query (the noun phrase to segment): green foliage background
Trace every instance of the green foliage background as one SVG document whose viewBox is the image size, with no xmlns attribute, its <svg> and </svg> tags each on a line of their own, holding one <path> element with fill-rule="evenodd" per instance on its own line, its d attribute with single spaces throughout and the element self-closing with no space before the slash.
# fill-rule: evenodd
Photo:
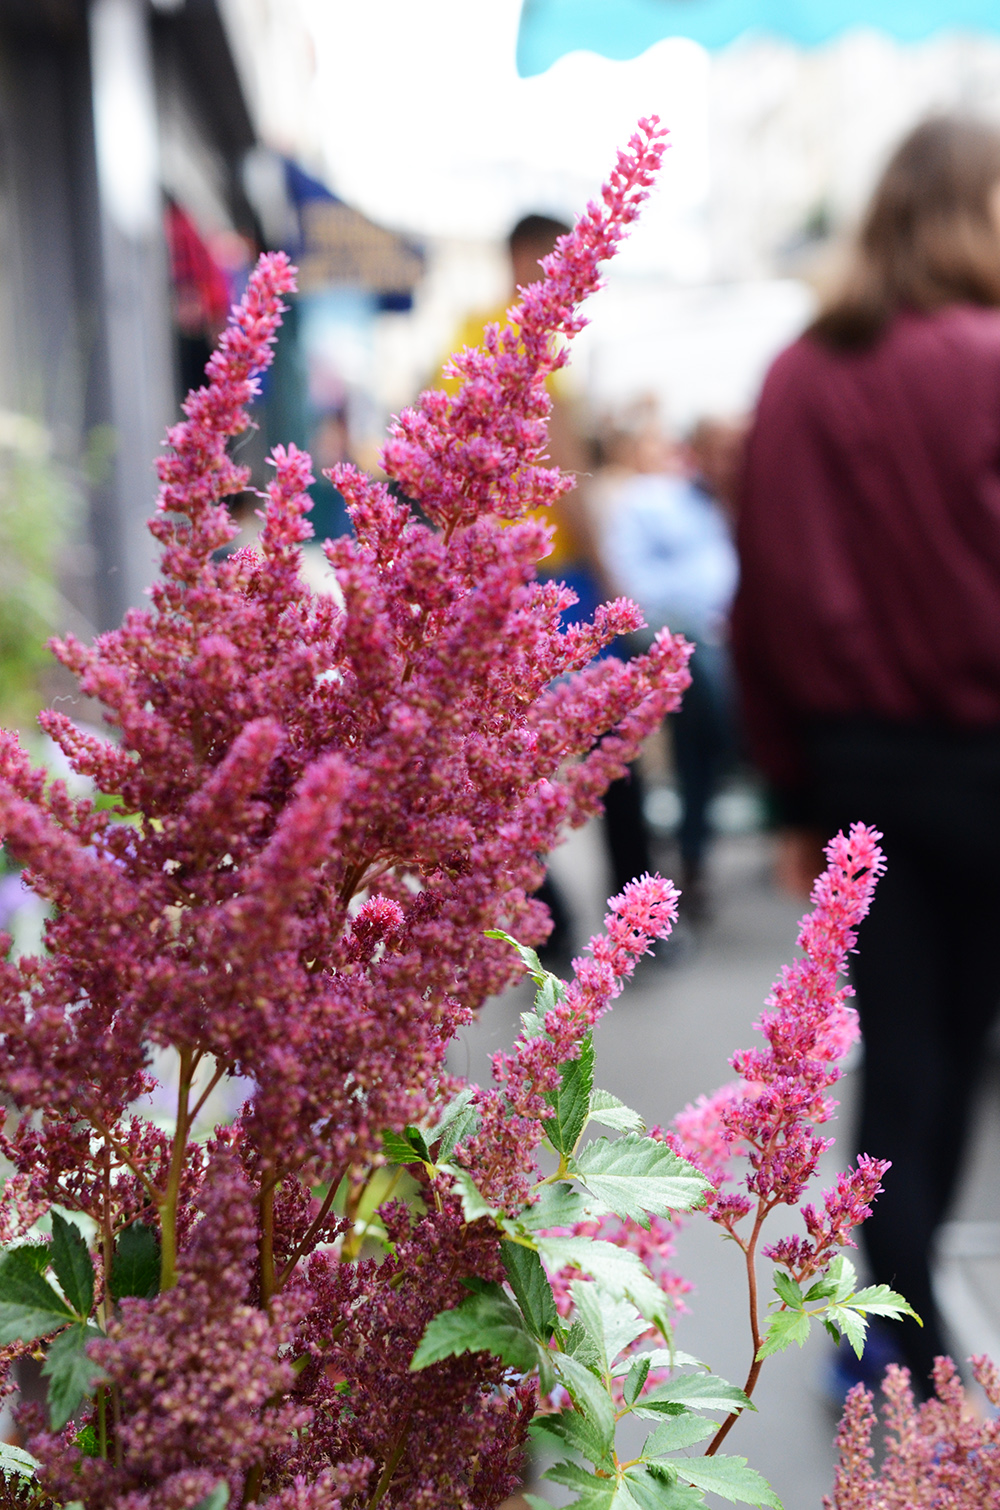
<svg viewBox="0 0 1000 1510">
<path fill-rule="evenodd" d="M 23 416 L 4 415 L 0 424 L 0 725 L 30 728 L 44 699 L 40 681 L 45 670 L 54 663 L 45 643 L 61 626 L 63 601 L 57 585 L 58 563 L 76 521 L 76 495 L 67 475 L 48 454 L 46 432 L 35 422 Z"/>
</svg>

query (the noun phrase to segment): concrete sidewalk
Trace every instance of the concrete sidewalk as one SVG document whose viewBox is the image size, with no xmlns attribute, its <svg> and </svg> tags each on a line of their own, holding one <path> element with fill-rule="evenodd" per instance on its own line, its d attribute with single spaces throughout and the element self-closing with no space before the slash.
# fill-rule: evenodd
<svg viewBox="0 0 1000 1510">
<path fill-rule="evenodd" d="M 712 860 L 713 918 L 670 965 L 646 965 L 596 1032 L 598 1083 L 641 1112 L 648 1124 L 667 1123 L 685 1103 L 733 1078 L 727 1061 L 734 1050 L 762 1041 L 751 1027 L 782 964 L 794 957 L 797 920 L 805 908 L 777 894 L 770 881 L 770 845 L 765 837 L 753 834 L 718 841 Z M 755 1396 L 759 1414 L 744 1416 L 733 1429 L 725 1450 L 744 1455 L 772 1483 L 787 1510 L 818 1510 L 832 1483 L 837 1410 L 828 1402 L 826 1387 L 833 1347 L 821 1331 L 801 1351 L 796 1347 L 766 1362 Z M 1000 1116 L 995 1072 L 979 1121 L 976 1145 L 940 1270 L 942 1299 L 948 1305 L 957 1356 L 992 1348 L 1000 1330 Z M 712 1224 L 694 1216 L 678 1235 L 677 1269 L 697 1286 L 677 1327 L 678 1346 L 708 1361 L 715 1372 L 738 1384 L 744 1381 L 751 1355 L 743 1258 Z M 600 925 L 604 884 L 603 854 L 598 826 L 591 825 L 557 853 L 553 869 L 570 894 L 580 922 L 587 933 Z M 515 992 L 490 1004 L 455 1049 L 452 1068 L 484 1082 L 489 1078 L 489 1054 L 512 1043 L 525 993 Z M 841 1112 L 829 1131 L 839 1142 L 825 1157 L 816 1188 L 830 1184 L 837 1170 L 851 1162 L 855 1074 L 847 1073 L 839 1085 Z M 781 1211 L 771 1218 L 769 1240 L 800 1227 L 794 1214 Z M 770 1265 L 759 1265 L 762 1280 Z"/>
</svg>

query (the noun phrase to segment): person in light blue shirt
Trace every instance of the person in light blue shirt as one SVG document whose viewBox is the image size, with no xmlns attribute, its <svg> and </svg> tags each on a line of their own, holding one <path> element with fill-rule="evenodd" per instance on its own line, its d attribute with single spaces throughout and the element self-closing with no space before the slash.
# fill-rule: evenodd
<svg viewBox="0 0 1000 1510">
<path fill-rule="evenodd" d="M 720 495 L 726 494 L 725 471 L 742 437 L 741 427 L 701 423 L 688 444 L 697 471 L 693 477 L 662 471 L 634 473 L 617 487 L 608 507 L 604 543 L 605 564 L 618 589 L 638 603 L 648 623 L 637 648 L 644 648 L 663 625 L 685 634 L 697 646 L 691 662 L 692 683 L 678 712 L 670 716 L 674 760 L 681 802 L 679 838 L 682 867 L 682 905 L 693 922 L 703 918 L 707 910 L 704 863 L 710 828 L 707 810 L 734 750 L 733 693 L 727 641 L 728 614 L 738 581 L 738 560 Z"/>
<path fill-rule="evenodd" d="M 718 644 L 724 640 L 727 618 L 738 579 L 738 563 L 728 524 L 718 504 L 697 480 L 665 473 L 638 473 L 623 483 L 615 499 L 605 547 L 606 565 L 623 591 L 641 607 L 652 632 L 665 625 L 699 642 Z"/>
</svg>

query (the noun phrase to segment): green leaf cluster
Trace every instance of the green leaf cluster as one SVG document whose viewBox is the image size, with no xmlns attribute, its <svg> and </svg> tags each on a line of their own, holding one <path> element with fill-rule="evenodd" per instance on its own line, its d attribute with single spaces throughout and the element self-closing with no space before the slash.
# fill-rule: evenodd
<svg viewBox="0 0 1000 1510">
<path fill-rule="evenodd" d="M 5 1442 L 0 1442 L 0 1474 L 6 1477 L 11 1476 L 28 1479 L 35 1477 L 39 1464 L 32 1454 L 23 1449 Z"/>
<path fill-rule="evenodd" d="M 382 1150 L 391 1164 L 401 1165 L 424 1164 L 430 1173 L 448 1161 L 456 1145 L 477 1131 L 479 1124 L 479 1115 L 470 1104 L 475 1094 L 475 1087 L 469 1086 L 460 1091 L 445 1107 L 434 1124 L 426 1131 L 412 1124 L 405 1127 L 402 1133 L 386 1131 L 382 1134 Z"/>
<path fill-rule="evenodd" d="M 94 1306 L 94 1269 L 87 1245 L 79 1229 L 54 1209 L 51 1216 L 52 1241 L 20 1244 L 0 1251 L 0 1345 L 47 1343 L 42 1371 L 48 1382 L 48 1404 L 52 1429 L 61 1430 L 100 1381 L 101 1371 L 86 1354 L 89 1343 L 104 1334 L 90 1319 Z M 158 1290 L 160 1252 L 158 1236 L 152 1229 L 135 1222 L 120 1233 L 114 1246 L 109 1288 L 115 1302 L 126 1296 L 150 1296 Z M 6 1464 L 0 1461 L 0 1471 L 7 1472 Z M 46 1276 L 51 1271 L 56 1286 Z"/>
<path fill-rule="evenodd" d="M 519 1376 L 537 1372 L 544 1395 L 561 1383 L 570 1401 L 563 1410 L 537 1418 L 532 1429 L 564 1454 L 546 1476 L 573 1491 L 583 1510 L 676 1510 L 703 1504 L 705 1492 L 755 1506 L 781 1507 L 767 1483 L 740 1458 L 689 1458 L 684 1450 L 715 1435 L 720 1423 L 705 1412 L 733 1413 L 753 1406 L 741 1390 L 705 1372 L 696 1360 L 669 1347 L 636 1354 L 639 1339 L 653 1326 L 671 1338 L 666 1296 L 637 1255 L 601 1238 L 560 1235 L 555 1231 L 610 1212 L 648 1226 L 650 1218 L 701 1205 L 708 1185 L 703 1176 L 659 1141 L 647 1137 L 641 1118 L 610 1094 L 594 1088 L 594 1047 L 588 1034 L 577 1057 L 561 1067 L 559 1084 L 547 1096 L 546 1140 L 558 1159 L 557 1172 L 538 1183 L 523 1209 L 513 1217 L 494 1209 L 451 1155 L 460 1139 L 446 1134 L 471 1107 L 452 1103 L 434 1128 L 424 1132 L 414 1126 L 382 1140 L 387 1155 L 398 1163 L 423 1162 L 431 1175 L 449 1178 L 468 1222 L 487 1219 L 499 1230 L 506 1284 L 466 1281 L 470 1293 L 459 1305 L 431 1320 L 410 1365 L 415 1371 L 467 1352 L 491 1352 Z M 545 1034 L 545 1017 L 565 988 L 543 970 L 534 952 L 514 945 L 538 986 L 534 1012 L 522 1015 L 524 1033 L 533 1038 Z M 653 1423 L 640 1456 L 623 1461 L 615 1450 L 618 1422 L 630 1415 Z M 560 1318 L 547 1272 L 569 1267 L 580 1275 L 571 1285 L 572 1315 Z M 620 1135 L 583 1141 L 592 1119 Z"/>
<path fill-rule="evenodd" d="M 862 1356 L 870 1316 L 875 1315 L 898 1319 L 906 1314 L 922 1325 L 921 1319 L 902 1296 L 883 1284 L 857 1289 L 857 1271 L 847 1258 L 839 1254 L 832 1262 L 826 1274 L 806 1291 L 789 1275 L 780 1270 L 775 1273 L 776 1309 L 772 1310 L 765 1335 L 757 1356 L 761 1359 L 784 1350 L 796 1342 L 801 1347 L 809 1336 L 813 1322 L 819 1320 L 836 1342 L 845 1335 L 858 1357 Z"/>
<path fill-rule="evenodd" d="M 100 1334 L 88 1321 L 94 1300 L 94 1271 L 87 1247 L 78 1229 L 53 1210 L 51 1243 L 26 1244 L 5 1250 L 0 1257 L 0 1347 L 17 1342 L 32 1343 L 51 1337 L 42 1371 L 49 1381 L 48 1400 L 52 1429 L 62 1429 L 101 1375 L 85 1353 L 87 1343 Z M 62 1293 L 58 1292 L 44 1275 L 51 1268 Z"/>
</svg>

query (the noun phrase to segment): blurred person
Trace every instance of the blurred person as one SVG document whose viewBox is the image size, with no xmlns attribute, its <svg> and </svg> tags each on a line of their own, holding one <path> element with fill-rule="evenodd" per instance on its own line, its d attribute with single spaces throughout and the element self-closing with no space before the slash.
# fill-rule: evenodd
<svg viewBox="0 0 1000 1510">
<path fill-rule="evenodd" d="M 766 378 L 749 446 L 740 506 L 741 584 L 734 615 L 734 639 L 750 748 L 776 791 L 786 827 L 780 850 L 785 881 L 804 890 L 821 867 L 820 843 L 856 819 L 884 832 L 888 867 L 860 936 L 853 976 L 863 1031 L 864 1057 L 859 1146 L 893 1163 L 863 1237 L 875 1279 L 900 1289 L 925 1322 L 892 1329 L 923 1395 L 934 1357 L 947 1349 L 931 1286 L 932 1241 L 954 1195 L 967 1142 L 970 1112 L 1000 1000 L 1000 466 L 1000 131 L 972 120 L 942 117 L 921 125 L 899 147 L 874 191 L 842 287 L 805 335 L 778 358 Z"/>
<path fill-rule="evenodd" d="M 662 626 L 681 632 L 696 644 L 690 665 L 692 681 L 677 712 L 668 718 L 680 798 L 681 906 L 691 921 L 702 921 L 709 911 L 704 866 L 710 829 L 708 809 L 733 750 L 732 682 L 727 644 L 727 619 L 737 579 L 737 559 L 726 517 L 701 467 L 688 476 L 681 469 L 680 454 L 660 435 L 646 430 L 635 438 L 632 475 L 620 482 L 609 502 L 604 527 L 604 552 L 607 569 L 620 590 L 639 604 L 647 621 L 647 629 L 634 639 L 643 650 Z M 707 421 L 693 433 L 701 443 L 710 432 Z M 706 444 L 706 451 L 714 461 L 716 453 Z M 698 456 L 692 439 L 691 456 Z"/>
<path fill-rule="evenodd" d="M 685 447 L 696 484 L 721 507 L 732 521 L 736 519 L 740 481 L 749 422 L 745 416 L 732 417 L 706 416 L 697 422 L 688 436 Z"/>
</svg>

